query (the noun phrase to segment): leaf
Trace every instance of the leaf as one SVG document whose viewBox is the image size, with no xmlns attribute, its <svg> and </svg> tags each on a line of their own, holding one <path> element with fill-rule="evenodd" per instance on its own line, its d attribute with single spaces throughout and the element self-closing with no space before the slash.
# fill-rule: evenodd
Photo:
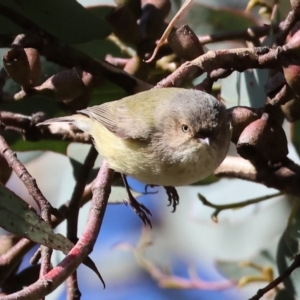
<svg viewBox="0 0 300 300">
<path fill-rule="evenodd" d="M 5 17 L 0 14 L 0 34 L 3 35 L 11 35 L 15 34 L 15 35 L 23 31 L 22 27 L 21 27 L 16 24 L 11 20 L 10 19 Z"/>
<path fill-rule="evenodd" d="M 116 44 L 111 41 L 107 39 L 102 40 L 96 39 L 98 40 L 94 40 L 83 43 L 77 44 L 72 45 L 74 48 L 96 59 L 103 59 L 105 58 L 107 54 L 118 57 L 124 57 L 124 55 L 121 50 Z"/>
<path fill-rule="evenodd" d="M 118 100 L 128 95 L 118 86 L 109 82 L 105 82 L 105 83 L 101 88 L 97 89 L 94 90 L 91 96 L 90 103 L 89 101 L 89 106 L 98 105 L 102 104 L 103 103 L 111 101 Z"/>
<path fill-rule="evenodd" d="M 234 72 L 226 78 L 221 80 L 222 87 L 221 92 L 221 97 L 225 100 L 227 109 L 228 108 L 239 105 L 239 106 L 260 107 L 264 105 L 267 97 L 265 93 L 264 86 L 268 79 L 268 70 L 258 70 L 247 70 L 242 73 Z"/>
<path fill-rule="evenodd" d="M 28 19 L 44 30 L 53 35 L 63 42 L 68 43 L 83 43 L 97 38 L 102 39 L 111 33 L 110 25 L 103 19 L 107 10 L 104 6 L 103 17 L 101 17 L 100 13 L 96 14 L 86 9 L 76 1 L 72 0 L 66 0 L 62 1 L 58 0 L 25 0 L 19 1 L 1 0 L 1 4 Z M 17 34 L 28 28 L 21 30 L 6 21 L 3 25 L 10 26 L 10 34 Z"/>
<path fill-rule="evenodd" d="M 200 185 L 208 185 L 219 181 L 220 179 L 219 177 L 212 175 L 209 176 L 199 181 L 192 184 L 190 185 L 194 186 L 197 185 L 195 186 Z"/>
<path fill-rule="evenodd" d="M 276 295 L 274 299 L 275 300 L 295 300 L 297 299 L 292 296 L 291 295 L 286 289 L 283 289 L 279 291 Z"/>
<path fill-rule="evenodd" d="M 82 166 L 89 151 L 92 146 L 90 145 L 78 143 L 70 143 L 67 148 L 67 155 L 73 168 L 73 174 L 76 181 L 78 180 L 78 176 Z M 99 168 L 103 159 L 103 157 L 99 155 L 98 156 L 86 182 L 89 183 L 96 177 Z"/>
<path fill-rule="evenodd" d="M 265 103 L 267 98 L 264 87 L 268 80 L 269 76 L 269 71 L 266 69 L 255 69 L 253 70 L 246 70 L 242 73 L 234 72 L 226 78 L 221 80 L 222 85 L 221 96 L 225 101 L 228 108 L 239 105 L 244 106 L 255 107 L 262 107 Z M 276 38 L 272 31 L 264 40 L 260 46 L 271 46 Z M 277 13 L 274 22 L 280 22 L 280 15 L 278 11 Z"/>
<path fill-rule="evenodd" d="M 241 265 L 241 261 L 230 261 L 218 260 L 216 261 L 218 270 L 227 278 L 234 281 L 239 281 L 242 277 L 247 276 L 256 276 L 260 274 L 259 271 L 253 268 L 247 267 L 242 267 Z M 254 256 L 250 258 L 246 261 L 251 261 L 251 262 L 261 266 L 271 265 L 271 266 L 275 265 L 275 261 L 272 253 L 267 250 L 265 250 L 260 252 Z"/>
<path fill-rule="evenodd" d="M 72 247 L 74 246 L 72 242 L 62 235 L 54 233 L 50 225 L 43 220 L 36 212 L 33 208 L 11 191 L 1 184 L 0 185 L 0 226 L 6 230 L 17 235 L 54 249 L 62 251 L 64 254 L 68 254 Z"/>
<path fill-rule="evenodd" d="M 182 20 L 178 22 L 177 26 L 188 24 L 193 30 L 197 35 L 214 33 L 215 32 L 220 32 L 236 30 L 237 28 L 242 29 L 246 29 L 247 27 L 255 25 L 257 22 L 253 17 L 242 10 L 234 9 L 230 9 L 223 7 L 216 7 L 195 2 L 190 7 Z"/>
<path fill-rule="evenodd" d="M 300 206 L 298 202 L 296 202 L 294 207 L 286 229 L 282 235 L 278 244 L 277 253 L 277 263 L 278 269 L 280 274 L 290 266 L 292 262 L 295 255 L 299 254 L 299 245 L 300 237 L 299 233 L 300 221 Z M 296 268 L 283 282 L 286 290 L 290 295 L 290 297 L 296 296 L 297 300 L 300 296 L 300 288 L 299 284 L 300 276 L 300 268 Z"/>
<path fill-rule="evenodd" d="M 62 112 L 56 101 L 42 97 L 31 97 L 21 101 L 17 101 L 6 103 L 0 103 L 0 109 L 2 110 L 19 113 L 26 115 L 31 115 L 39 111 L 45 111 L 49 117 L 52 116 L 57 115 Z M 37 141 L 25 141 L 20 133 L 15 132 L 11 131 L 4 131 L 3 136 L 14 151 L 46 150 L 49 150 L 64 154 L 65 154 L 67 145 L 69 143 L 62 141 L 45 140 Z"/>
</svg>

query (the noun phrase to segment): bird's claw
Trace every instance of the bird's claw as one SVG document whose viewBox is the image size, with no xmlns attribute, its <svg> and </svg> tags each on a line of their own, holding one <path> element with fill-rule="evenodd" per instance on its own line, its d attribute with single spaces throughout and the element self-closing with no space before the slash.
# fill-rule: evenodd
<svg viewBox="0 0 300 300">
<path fill-rule="evenodd" d="M 140 203 L 132 196 L 127 202 L 125 199 L 124 203 L 127 205 L 131 205 L 130 206 L 135 213 L 137 214 L 144 224 L 145 225 L 149 225 L 152 229 L 152 225 L 150 220 L 147 215 L 153 216 L 152 215 L 150 211 L 147 207 Z"/>
<path fill-rule="evenodd" d="M 165 189 L 168 196 L 168 200 L 169 202 L 168 206 L 171 206 L 171 204 L 173 208 L 172 212 L 175 212 L 176 210 L 176 208 L 179 203 L 179 196 L 175 187 L 171 186 L 164 186 L 164 190 Z"/>
</svg>

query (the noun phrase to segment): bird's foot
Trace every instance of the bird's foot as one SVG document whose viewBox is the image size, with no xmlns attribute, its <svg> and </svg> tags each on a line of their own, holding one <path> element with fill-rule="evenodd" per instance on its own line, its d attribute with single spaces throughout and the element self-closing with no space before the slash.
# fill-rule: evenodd
<svg viewBox="0 0 300 300">
<path fill-rule="evenodd" d="M 149 209 L 142 204 L 138 202 L 132 194 L 130 190 L 129 185 L 127 181 L 126 175 L 122 174 L 121 174 L 125 187 L 127 191 L 128 196 L 128 200 L 124 200 L 124 202 L 127 206 L 128 203 L 132 209 L 139 217 L 145 225 L 150 225 L 148 226 L 152 227 L 151 221 L 149 219 L 147 215 L 147 214 L 151 216 L 153 216 L 152 215 Z"/>
<path fill-rule="evenodd" d="M 171 186 L 164 186 L 164 188 L 168 196 L 168 200 L 169 202 L 168 206 L 171 206 L 171 204 L 173 208 L 172 212 L 175 212 L 176 210 L 176 208 L 179 203 L 179 196 L 175 187 Z"/>
<path fill-rule="evenodd" d="M 171 186 L 164 186 L 164 188 L 167 194 L 169 203 L 168 206 L 171 206 L 171 204 L 173 208 L 172 212 L 175 212 L 176 210 L 176 208 L 179 203 L 179 196 L 175 187 Z M 145 193 L 148 194 L 148 187 L 152 188 L 158 185 L 147 184 L 145 187 Z"/>
<path fill-rule="evenodd" d="M 128 196 L 128 200 L 124 200 L 124 202 L 126 205 L 130 205 L 130 206 L 132 209 L 139 217 L 145 225 L 149 225 L 151 228 L 152 226 L 151 222 L 147 215 L 153 216 L 152 215 L 150 211 L 147 207 L 140 203 L 135 199 L 129 191 Z"/>
</svg>

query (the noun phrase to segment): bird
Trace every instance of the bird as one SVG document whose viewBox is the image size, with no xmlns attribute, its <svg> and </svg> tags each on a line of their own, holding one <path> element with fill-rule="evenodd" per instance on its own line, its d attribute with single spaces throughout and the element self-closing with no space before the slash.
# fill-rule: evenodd
<svg viewBox="0 0 300 300">
<path fill-rule="evenodd" d="M 192 184 L 210 175 L 220 164 L 227 154 L 230 142 L 230 130 L 225 106 L 213 96 L 200 90 L 180 88 L 158 88 L 142 92 L 113 101 L 79 110 L 76 114 L 47 120 L 39 124 L 44 126 L 59 122 L 63 122 L 75 125 L 79 129 L 91 135 L 95 148 L 107 161 L 110 168 L 121 173 L 128 193 L 128 203 L 139 216 L 145 224 L 152 225 L 147 215 L 152 213 L 135 199 L 130 192 L 126 176 L 130 176 L 150 186 L 165 186 L 169 199 L 169 205 L 173 204 L 173 212 L 180 201 L 175 187 Z"/>
</svg>

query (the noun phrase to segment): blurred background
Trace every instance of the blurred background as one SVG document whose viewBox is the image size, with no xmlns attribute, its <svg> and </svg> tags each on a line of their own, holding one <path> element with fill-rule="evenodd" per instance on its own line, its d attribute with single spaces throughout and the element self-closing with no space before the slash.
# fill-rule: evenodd
<svg viewBox="0 0 300 300">
<path fill-rule="evenodd" d="M 95 274 L 85 266 L 81 265 L 78 272 L 79 284 L 83 299 L 172 299 L 246 299 L 253 295 L 257 289 L 264 286 L 266 282 L 248 284 L 242 288 L 237 287 L 237 281 L 245 275 L 258 276 L 262 274 L 253 267 L 240 267 L 240 261 L 252 262 L 262 267 L 276 267 L 275 255 L 278 241 L 286 226 L 291 207 L 288 196 L 279 196 L 258 204 L 235 210 L 227 210 L 220 212 L 217 224 L 211 220 L 212 208 L 203 205 L 196 194 L 200 193 L 215 204 L 233 203 L 272 194 L 277 191 L 257 184 L 235 179 L 212 179 L 194 186 L 178 188 L 180 203 L 175 213 L 171 213 L 171 208 L 167 206 L 167 196 L 162 188 L 149 189 L 150 194 L 142 195 L 137 199 L 152 211 L 152 230 L 146 230 L 138 217 L 125 205 L 113 204 L 108 206 L 100 234 L 96 246 L 90 256 L 96 264 L 106 283 L 105 290 Z M 54 207 L 58 207 L 70 198 L 75 184 L 74 173 L 74 161 L 82 161 L 90 146 L 86 145 L 72 144 L 67 147 L 68 156 L 52 152 L 31 151 L 18 153 L 18 157 L 25 163 L 31 175 L 36 179 L 41 190 Z M 240 16 L 247 5 L 248 1 L 233 0 L 205 1 L 195 0 L 192 8 L 188 9 L 182 22 L 188 19 L 188 25 L 199 35 L 214 32 L 227 23 L 227 30 L 240 28 L 243 24 L 254 24 L 263 22 L 256 11 L 248 15 L 248 19 Z M 237 77 L 241 75 L 235 73 L 222 83 L 222 95 L 229 107 L 235 105 L 261 106 L 262 102 L 253 104 L 253 97 L 248 95 L 247 86 L 249 79 L 240 76 L 237 86 Z M 152 277 L 150 272 L 142 266 L 133 248 L 144 240 L 152 242 L 145 249 L 143 259 L 156 271 L 175 280 L 178 284 L 171 287 L 162 287 L 162 282 Z M 13 174 L 6 185 L 17 194 L 30 202 L 31 198 L 17 177 Z M 255 92 L 259 95 L 264 95 L 262 80 L 266 74 L 261 71 L 250 75 L 256 80 Z M 80 0 L 82 6 L 103 5 L 116 5 L 112 0 Z M 85 225 L 89 207 L 87 203 L 80 212 L 79 227 L 79 236 Z M 46 299 L 66 299 L 65 287 L 61 286 Z M 131 179 L 130 184 L 137 193 L 143 194 L 145 186 Z M 292 144 L 289 142 L 289 157 L 299 163 L 299 158 Z M 226 43 L 213 44 L 213 48 L 238 47 L 238 42 Z M 170 18 L 183 3 L 177 0 L 173 0 Z M 63 255 L 55 251 L 52 262 L 56 264 L 62 260 Z M 28 263 L 33 251 L 25 257 L 20 269 L 24 268 Z M 115 197 L 124 197 L 124 192 L 114 188 Z M 65 221 L 55 231 L 65 233 Z M 285 129 L 289 137 L 289 126 L 285 125 Z M 229 153 L 235 155 L 234 146 Z M 100 165 L 100 160 L 94 170 Z"/>
</svg>

